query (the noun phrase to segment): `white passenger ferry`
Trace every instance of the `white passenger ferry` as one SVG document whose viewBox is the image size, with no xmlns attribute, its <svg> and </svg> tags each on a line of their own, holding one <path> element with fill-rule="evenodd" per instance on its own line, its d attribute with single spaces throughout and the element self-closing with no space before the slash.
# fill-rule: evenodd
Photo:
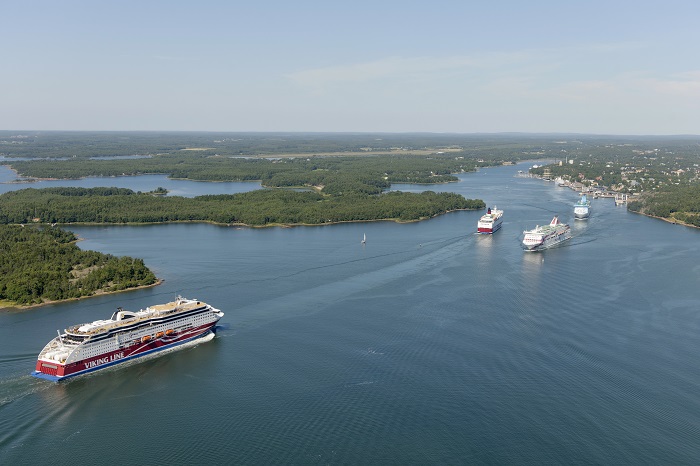
<svg viewBox="0 0 700 466">
<path fill-rule="evenodd" d="M 139 311 L 133 312 L 119 308 L 108 320 L 100 320 L 70 327 L 46 344 L 39 355 L 33 376 L 55 381 L 105 368 L 119 363 L 214 335 L 215 326 L 224 313 L 201 301 L 179 297 L 173 302 L 151 306 Z"/>
<path fill-rule="evenodd" d="M 487 213 L 485 214 L 479 219 L 477 227 L 477 232 L 481 234 L 492 234 L 500 229 L 502 224 L 503 218 L 503 210 L 500 210 L 495 207 L 492 209 L 488 207 Z"/>
<path fill-rule="evenodd" d="M 556 215 L 552 220 L 549 225 L 539 226 L 532 230 L 524 231 L 524 238 L 522 242 L 525 249 L 529 251 L 536 251 L 546 249 L 571 238 L 571 233 L 569 225 L 560 223 Z"/>
<path fill-rule="evenodd" d="M 583 220 L 588 218 L 590 214 L 590 208 L 591 204 L 584 193 L 579 200 L 574 206 L 574 215 L 575 219 L 579 219 Z"/>
</svg>

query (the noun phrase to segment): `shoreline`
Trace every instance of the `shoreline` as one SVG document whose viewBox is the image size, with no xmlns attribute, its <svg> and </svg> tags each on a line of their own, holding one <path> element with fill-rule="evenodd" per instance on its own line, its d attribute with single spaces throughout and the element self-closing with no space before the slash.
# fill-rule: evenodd
<svg viewBox="0 0 700 466">
<path fill-rule="evenodd" d="M 5 312 L 21 312 L 47 305 L 76 301 L 105 295 L 114 294 L 149 288 L 157 286 L 163 283 L 165 279 L 157 279 L 155 283 L 148 285 L 141 285 L 137 287 L 134 287 L 121 290 L 109 291 L 98 291 L 91 295 L 88 295 L 75 298 L 70 298 L 59 300 L 48 300 L 41 303 L 26 305 L 11 304 L 5 301 L 0 301 L 0 313 Z"/>
<path fill-rule="evenodd" d="M 94 222 L 55 223 L 55 225 L 65 229 L 71 226 L 137 226 L 156 225 L 179 224 L 199 224 L 204 223 L 216 226 L 231 227 L 261 228 L 276 227 L 290 228 L 295 227 L 312 227 L 350 223 L 363 223 L 389 221 L 402 224 L 423 221 L 453 212 L 464 211 L 477 211 L 485 209 L 486 207 L 481 208 L 474 208 L 454 209 L 445 211 L 432 216 L 409 220 L 402 220 L 398 218 L 390 218 L 359 220 L 350 220 L 319 223 L 270 223 L 262 225 L 251 225 L 243 223 L 223 223 L 207 220 L 185 220 L 154 222 L 150 222 L 102 223 Z M 53 224 L 37 222 L 38 223 L 29 223 L 24 225 L 53 225 Z M 21 225 L 19 224 L 10 224 L 13 225 Z"/>
<path fill-rule="evenodd" d="M 660 220 L 674 225 L 679 225 L 685 227 L 700 229 L 700 226 L 687 223 L 672 217 L 662 217 L 653 215 L 639 211 L 631 210 L 625 205 L 626 209 L 630 212 L 648 217 Z M 553 182 L 556 180 L 543 178 L 541 175 L 534 175 L 530 174 L 529 177 L 545 181 L 549 181 Z M 573 191 L 578 192 L 579 191 L 570 185 L 566 186 Z M 619 193 L 620 194 L 626 194 L 629 196 L 632 194 L 628 193 Z M 613 191 L 609 191 L 609 192 L 617 194 L 618 192 Z M 611 197 L 609 196 L 603 196 L 606 197 Z"/>
<path fill-rule="evenodd" d="M 645 213 L 628 209 L 628 211 L 637 214 L 642 215 L 647 217 L 661 220 L 671 224 L 687 227 L 693 228 L 700 229 L 700 226 L 689 224 L 679 220 L 672 218 L 655 216 L 650 214 Z"/>
<path fill-rule="evenodd" d="M 242 223 L 222 223 L 204 220 L 171 221 L 165 222 L 127 223 L 90 223 L 82 222 L 55 224 L 68 229 L 72 226 L 135 226 L 158 225 L 191 223 L 196 224 L 207 223 L 215 226 L 241 228 L 260 228 L 277 227 L 282 228 L 305 227 L 311 227 L 342 224 L 347 223 L 362 223 L 388 221 L 392 221 L 396 223 L 413 223 L 423 221 L 453 212 L 462 211 L 472 211 L 483 210 L 483 208 L 466 208 L 449 210 L 430 216 L 409 220 L 402 220 L 398 218 L 393 218 L 328 222 L 314 224 L 296 223 L 271 223 L 263 225 L 250 225 Z M 21 312 L 42 306 L 86 299 L 98 296 L 154 287 L 163 283 L 164 279 L 157 279 L 153 284 L 112 291 L 97 291 L 93 294 L 79 297 L 59 300 L 47 300 L 39 303 L 24 305 L 18 304 L 8 301 L 0 301 L 0 313 L 7 312 Z M 37 223 L 32 224 L 48 226 L 53 224 Z M 76 235 L 78 243 L 84 239 Z"/>
</svg>

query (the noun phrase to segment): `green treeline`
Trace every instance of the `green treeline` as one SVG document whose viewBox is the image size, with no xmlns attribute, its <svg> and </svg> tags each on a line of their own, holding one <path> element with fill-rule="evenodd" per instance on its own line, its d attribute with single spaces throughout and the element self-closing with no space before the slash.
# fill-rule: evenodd
<svg viewBox="0 0 700 466">
<path fill-rule="evenodd" d="M 350 192 L 363 192 L 369 194 L 377 194 L 390 187 L 391 182 L 422 183 L 440 183 L 458 180 L 451 174 L 475 170 L 475 165 L 453 157 L 397 156 L 333 157 L 287 158 L 274 160 L 257 158 L 253 159 L 236 157 L 206 156 L 189 153 L 134 159 L 86 159 L 15 161 L 12 166 L 20 175 L 38 178 L 76 179 L 91 176 L 114 176 L 152 174 L 167 174 L 173 178 L 203 181 L 260 181 L 264 187 L 322 186 L 325 194 L 342 194 Z"/>
<path fill-rule="evenodd" d="M 545 169 L 550 170 L 552 179 L 560 177 L 566 179 L 575 181 L 588 180 L 596 180 L 600 185 L 609 186 L 617 185 L 623 181 L 623 177 L 620 170 L 611 170 L 606 167 L 606 162 L 590 162 L 585 165 L 572 165 L 568 164 L 564 165 L 553 164 L 530 169 L 529 173 L 542 176 Z"/>
<path fill-rule="evenodd" d="M 700 227 L 700 185 L 696 184 L 690 184 L 692 185 L 668 187 L 665 191 L 641 195 L 628 203 L 628 209 L 631 211 L 679 222 L 698 227 Z"/>
<path fill-rule="evenodd" d="M 350 221 L 364 221 L 390 219 L 409 221 L 432 217 L 449 211 L 461 209 L 483 209 L 484 201 L 467 199 L 458 194 L 427 191 L 422 193 L 389 192 L 378 195 L 372 195 L 356 192 L 340 196 L 325 196 L 313 191 L 272 190 L 268 189 L 230 195 L 208 195 L 191 198 L 172 196 L 156 196 L 121 188 L 82 188 L 59 187 L 40 189 L 29 188 L 0 195 L 0 224 L 47 223 L 142 223 L 188 221 L 204 221 L 225 224 L 244 224 L 254 226 L 263 226 L 271 224 L 319 224 Z"/>
<path fill-rule="evenodd" d="M 116 257 L 93 251 L 83 251 L 75 245 L 76 238 L 73 233 L 59 228 L 11 225 L 0 225 L 0 299 L 23 305 L 40 303 L 49 300 L 59 300 L 93 295 L 98 291 L 116 291 L 156 283 L 156 277 L 144 264 L 143 260 L 126 257 Z"/>
<path fill-rule="evenodd" d="M 332 153 L 336 155 L 359 153 L 374 153 L 391 151 L 406 154 L 412 151 L 431 151 L 436 153 L 448 150 L 463 149 L 459 155 L 493 161 L 520 160 L 532 153 L 553 150 L 569 149 L 581 145 L 581 134 L 569 144 L 562 144 L 560 135 L 421 133 L 299 133 L 187 132 L 141 132 L 16 131 L 0 130 L 0 155 L 35 159 L 50 158 L 56 159 L 77 158 L 87 159 L 94 158 L 172 155 L 195 147 L 198 151 L 186 151 L 207 156 L 214 155 L 248 157 L 297 154 L 302 157 Z"/>
<path fill-rule="evenodd" d="M 481 135 L 417 133 L 411 134 L 368 133 L 364 134 L 336 133 L 200 133 L 173 132 L 167 133 L 143 132 L 21 132 L 0 130 L 0 154 L 21 176 L 39 178 L 72 179 L 94 176 L 116 176 L 150 174 L 164 174 L 174 178 L 202 181 L 260 181 L 264 187 L 319 187 L 326 194 L 343 195 L 351 192 L 377 194 L 388 188 L 391 183 L 443 183 L 457 180 L 454 174 L 472 171 L 478 168 L 549 156 L 567 151 L 572 154 L 582 142 L 578 140 L 566 142 L 547 135 Z"/>
</svg>

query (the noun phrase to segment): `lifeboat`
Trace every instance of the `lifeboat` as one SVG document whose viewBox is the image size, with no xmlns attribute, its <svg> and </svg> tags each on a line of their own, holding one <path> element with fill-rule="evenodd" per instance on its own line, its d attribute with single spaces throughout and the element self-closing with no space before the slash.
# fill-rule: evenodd
<svg viewBox="0 0 700 466">
<path fill-rule="evenodd" d="M 149 341 L 151 338 L 151 336 L 149 335 L 145 335 L 147 336 L 142 337 L 141 341 L 144 343 Z"/>
<path fill-rule="evenodd" d="M 169 329 L 167 330 L 166 330 L 165 334 L 169 336 L 173 335 L 175 333 L 173 329 Z"/>
<path fill-rule="evenodd" d="M 164 336 L 164 332 L 160 331 L 156 333 L 156 338 L 160 338 Z"/>
</svg>

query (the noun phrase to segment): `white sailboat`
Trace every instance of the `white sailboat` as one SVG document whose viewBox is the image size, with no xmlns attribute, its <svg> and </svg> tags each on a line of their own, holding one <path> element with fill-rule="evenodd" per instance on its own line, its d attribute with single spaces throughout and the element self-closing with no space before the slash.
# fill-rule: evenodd
<svg viewBox="0 0 700 466">
<path fill-rule="evenodd" d="M 363 240 L 362 238 L 361 244 L 364 244 L 362 245 L 366 244 L 366 234 L 363 234 Z"/>
</svg>

